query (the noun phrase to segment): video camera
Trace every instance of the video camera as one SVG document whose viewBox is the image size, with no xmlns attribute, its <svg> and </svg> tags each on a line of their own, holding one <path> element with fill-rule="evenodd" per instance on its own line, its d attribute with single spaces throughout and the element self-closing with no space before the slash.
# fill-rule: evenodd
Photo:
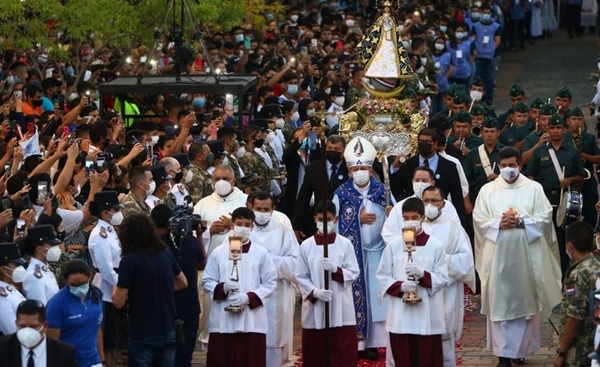
<svg viewBox="0 0 600 367">
<path fill-rule="evenodd" d="M 177 247 L 179 247 L 179 245 L 184 238 L 194 231 L 198 229 L 201 224 L 201 217 L 197 214 L 193 214 L 193 207 L 187 204 L 180 206 L 176 206 L 173 210 L 173 214 L 169 221 L 168 227 L 171 238 Z"/>
</svg>

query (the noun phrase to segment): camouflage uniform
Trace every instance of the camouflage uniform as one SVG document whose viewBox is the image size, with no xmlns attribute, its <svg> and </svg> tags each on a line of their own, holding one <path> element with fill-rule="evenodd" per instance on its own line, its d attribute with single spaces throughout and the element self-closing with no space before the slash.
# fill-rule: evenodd
<svg viewBox="0 0 600 367">
<path fill-rule="evenodd" d="M 176 207 L 177 206 L 176 201 L 175 195 L 171 192 L 168 192 L 162 199 L 162 204 L 164 204 L 168 206 L 172 209 Z"/>
<path fill-rule="evenodd" d="M 239 161 L 240 166 L 244 172 L 245 176 L 245 186 L 249 187 L 252 192 L 259 191 L 263 191 L 270 192 L 270 180 L 273 176 L 272 171 L 260 155 L 253 150 L 255 149 L 249 149 Z"/>
<path fill-rule="evenodd" d="M 150 209 L 148 205 L 144 201 L 140 201 L 135 197 L 131 191 L 126 195 L 122 204 L 124 207 L 122 211 L 125 218 L 132 214 L 137 213 L 146 214 L 144 215 L 150 216 Z"/>
<path fill-rule="evenodd" d="M 359 101 L 365 98 L 367 98 L 367 94 L 364 90 L 363 88 L 357 88 L 357 87 L 353 85 L 348 88 L 344 104 L 344 109 L 348 109 L 349 108 Z"/>
<path fill-rule="evenodd" d="M 214 190 L 212 178 L 208 172 L 202 168 L 193 164 L 191 169 L 193 173 L 193 177 L 191 181 L 186 185 L 188 189 L 189 193 L 192 197 L 194 204 L 198 202 L 201 199 L 212 194 Z"/>
<path fill-rule="evenodd" d="M 291 140 L 292 136 L 292 133 L 294 129 L 291 124 L 291 122 L 289 123 L 285 123 L 283 127 L 282 126 L 281 131 L 284 137 L 285 142 L 284 143 L 284 149 L 288 147 L 287 146 Z"/>
<path fill-rule="evenodd" d="M 561 306 L 561 326 L 560 339 L 563 335 L 563 329 L 566 324 L 568 318 L 571 317 L 583 321 L 576 336 L 567 352 L 565 363 L 566 366 L 575 367 L 586 367 L 590 366 L 590 360 L 587 356 L 595 350 L 593 342 L 596 326 L 593 321 L 588 315 L 588 305 L 590 293 L 595 291 L 596 274 L 600 269 L 600 262 L 595 258 L 593 254 L 589 254 L 570 266 L 566 274 L 563 286 L 563 300 Z"/>
<path fill-rule="evenodd" d="M 232 155 L 228 155 L 227 157 L 228 165 L 233 169 L 236 184 L 234 185 L 237 187 L 241 190 L 243 190 L 245 186 L 243 184 L 240 172 L 240 167 L 239 160 L 235 157 Z M 243 169 L 241 170 L 244 172 L 244 176 L 246 174 L 244 170 Z"/>
</svg>

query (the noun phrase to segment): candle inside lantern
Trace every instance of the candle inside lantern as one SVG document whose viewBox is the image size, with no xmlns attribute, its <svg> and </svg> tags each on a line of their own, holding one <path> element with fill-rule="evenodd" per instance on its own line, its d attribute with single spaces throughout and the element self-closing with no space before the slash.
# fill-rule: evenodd
<svg viewBox="0 0 600 367">
<path fill-rule="evenodd" d="M 415 237 L 415 233 L 413 228 L 407 228 L 403 229 L 403 236 L 404 242 L 408 243 L 409 242 L 414 242 Z"/>
</svg>

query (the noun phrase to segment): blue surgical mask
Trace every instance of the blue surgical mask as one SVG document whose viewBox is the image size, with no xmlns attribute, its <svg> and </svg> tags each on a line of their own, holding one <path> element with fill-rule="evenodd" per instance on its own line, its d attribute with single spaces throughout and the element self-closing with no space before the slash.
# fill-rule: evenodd
<svg viewBox="0 0 600 367">
<path fill-rule="evenodd" d="M 464 37 L 464 33 L 462 32 L 456 32 L 455 36 L 457 40 L 462 40 Z"/>
<path fill-rule="evenodd" d="M 298 85 L 292 84 L 291 84 L 287 86 L 287 92 L 292 96 L 294 96 L 298 91 Z"/>
<path fill-rule="evenodd" d="M 445 25 L 440 25 L 439 28 L 440 32 L 445 33 L 447 30 L 447 26 Z"/>
<path fill-rule="evenodd" d="M 491 14 L 488 14 L 486 13 L 482 15 L 482 20 L 485 22 L 489 22 L 491 19 Z"/>
<path fill-rule="evenodd" d="M 201 108 L 202 108 L 205 106 L 206 100 L 204 97 L 197 97 L 193 99 L 193 103 L 194 107 Z"/>
<path fill-rule="evenodd" d="M 472 14 L 471 12 L 471 20 L 475 21 L 479 20 L 480 16 L 481 15 L 477 12 L 473 12 Z"/>
<path fill-rule="evenodd" d="M 244 40 L 244 34 L 236 34 L 235 37 L 235 41 L 239 43 L 239 42 L 243 42 Z"/>
<path fill-rule="evenodd" d="M 309 150 L 311 146 L 311 142 L 310 139 L 306 138 L 301 142 L 300 149 L 307 151 Z"/>
<path fill-rule="evenodd" d="M 79 298 L 81 298 L 87 295 L 89 291 L 89 283 L 86 283 L 86 284 L 74 287 L 69 285 L 69 287 L 70 293 Z"/>
</svg>

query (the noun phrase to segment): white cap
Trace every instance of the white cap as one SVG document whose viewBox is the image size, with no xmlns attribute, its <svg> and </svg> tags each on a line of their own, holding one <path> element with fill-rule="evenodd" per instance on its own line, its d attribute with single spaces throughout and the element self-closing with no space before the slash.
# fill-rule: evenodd
<svg viewBox="0 0 600 367">
<path fill-rule="evenodd" d="M 367 140 L 360 137 L 356 137 L 349 142 L 346 147 L 344 153 L 344 158 L 346 162 L 348 167 L 357 166 L 372 166 L 376 158 L 377 153 L 375 149 L 371 143 Z"/>
</svg>

